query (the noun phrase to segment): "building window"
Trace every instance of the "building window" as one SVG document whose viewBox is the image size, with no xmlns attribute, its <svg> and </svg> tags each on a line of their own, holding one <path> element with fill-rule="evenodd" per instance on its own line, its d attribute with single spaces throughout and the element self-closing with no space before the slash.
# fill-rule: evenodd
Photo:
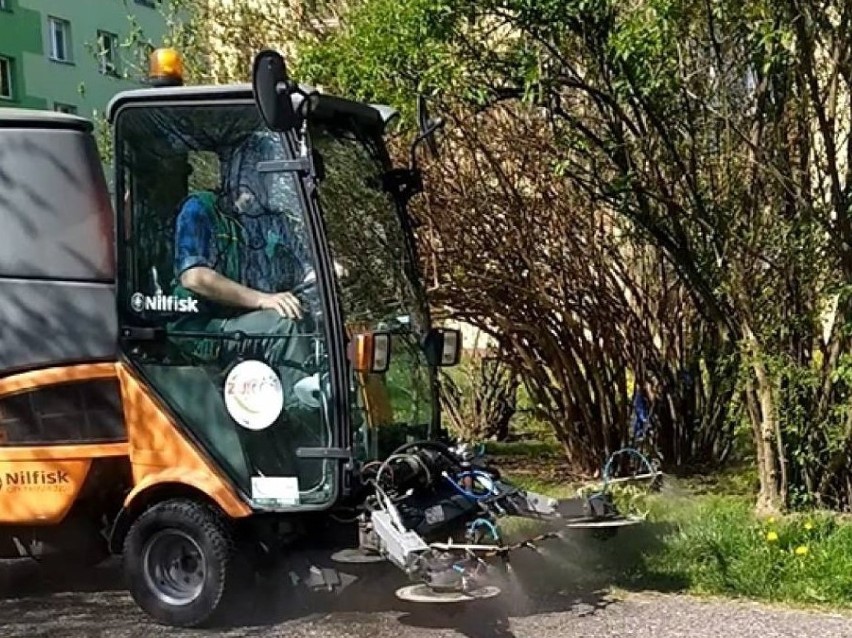
<svg viewBox="0 0 852 638">
<path fill-rule="evenodd" d="M 12 59 L 5 57 L 0 57 L 0 99 L 4 99 L 9 100 L 13 99 L 12 70 Z"/>
<path fill-rule="evenodd" d="M 97 40 L 98 50 L 99 70 L 101 74 L 110 75 L 117 75 L 118 40 L 118 35 L 108 32 L 99 30 Z"/>
<path fill-rule="evenodd" d="M 54 111 L 70 114 L 77 114 L 77 107 L 67 104 L 60 103 L 58 102 L 54 102 Z"/>
<path fill-rule="evenodd" d="M 50 57 L 54 60 L 64 62 L 71 62 L 71 45 L 70 22 L 59 18 L 49 17 L 48 20 L 49 28 L 49 32 L 51 40 L 50 45 Z"/>
</svg>

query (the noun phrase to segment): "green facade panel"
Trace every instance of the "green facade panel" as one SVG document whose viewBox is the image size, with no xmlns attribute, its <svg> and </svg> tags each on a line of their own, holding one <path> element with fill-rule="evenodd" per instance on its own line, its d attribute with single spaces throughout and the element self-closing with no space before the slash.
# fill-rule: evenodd
<svg viewBox="0 0 852 638">
<path fill-rule="evenodd" d="M 47 98 L 29 95 L 27 78 L 23 57 L 25 53 L 39 56 L 43 54 L 43 39 L 41 15 L 37 11 L 21 7 L 18 0 L 5 0 L 0 11 L 0 57 L 7 59 L 11 66 L 12 99 L 0 99 L 0 106 L 11 106 L 27 108 L 47 108 Z"/>
<path fill-rule="evenodd" d="M 159 46 L 166 28 L 162 13 L 148 1 L 130 0 L 0 0 L 0 42 L 0 56 L 11 61 L 13 98 L 0 101 L 0 107 L 7 106 L 69 110 L 85 117 L 96 118 L 101 115 L 110 99 L 118 92 L 139 86 L 145 71 L 139 63 L 138 55 L 145 42 L 136 42 L 128 48 L 130 34 L 138 26 L 152 45 Z M 115 72 L 105 72 L 97 55 L 99 34 L 109 34 L 115 46 Z M 61 25 L 61 32 L 57 37 L 55 21 Z"/>
</svg>

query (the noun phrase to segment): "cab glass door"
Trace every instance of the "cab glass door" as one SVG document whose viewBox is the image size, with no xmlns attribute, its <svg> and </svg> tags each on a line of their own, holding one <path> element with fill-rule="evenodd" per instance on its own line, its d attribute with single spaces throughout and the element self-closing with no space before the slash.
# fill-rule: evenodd
<svg viewBox="0 0 852 638">
<path fill-rule="evenodd" d="M 335 498 L 337 468 L 333 461 L 297 457 L 300 447 L 321 448 L 335 445 L 325 329 L 315 283 L 314 256 L 294 173 L 258 171 L 258 163 L 288 157 L 281 137 L 266 130 L 253 103 L 245 104 L 129 107 L 116 120 L 116 161 L 121 168 L 117 186 L 119 200 L 123 205 L 123 223 L 120 227 L 120 312 L 125 351 L 143 377 L 212 459 L 261 508 L 281 509 L 322 506 Z"/>
</svg>

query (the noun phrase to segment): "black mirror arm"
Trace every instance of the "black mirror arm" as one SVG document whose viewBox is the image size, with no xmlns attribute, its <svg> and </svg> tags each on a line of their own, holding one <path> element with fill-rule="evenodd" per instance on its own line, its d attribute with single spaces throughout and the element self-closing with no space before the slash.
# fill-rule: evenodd
<svg viewBox="0 0 852 638">
<path fill-rule="evenodd" d="M 438 119 L 430 124 L 428 128 L 415 138 L 411 146 L 409 162 L 412 170 L 417 170 L 416 151 L 418 146 L 424 141 L 433 136 L 441 127 L 442 129 L 446 122 L 442 119 Z"/>
</svg>

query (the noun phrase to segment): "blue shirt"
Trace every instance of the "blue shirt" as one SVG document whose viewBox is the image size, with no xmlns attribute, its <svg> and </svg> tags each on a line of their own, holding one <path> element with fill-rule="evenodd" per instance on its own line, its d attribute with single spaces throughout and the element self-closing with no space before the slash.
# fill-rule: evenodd
<svg viewBox="0 0 852 638">
<path fill-rule="evenodd" d="M 206 266 L 233 280 L 256 290 L 270 293 L 290 290 L 303 280 L 311 265 L 304 247 L 306 242 L 293 231 L 284 214 L 278 212 L 250 210 L 243 214 L 223 212 L 209 192 L 191 195 L 184 203 L 176 221 L 174 270 L 177 278 L 187 269 L 197 266 Z"/>
</svg>

